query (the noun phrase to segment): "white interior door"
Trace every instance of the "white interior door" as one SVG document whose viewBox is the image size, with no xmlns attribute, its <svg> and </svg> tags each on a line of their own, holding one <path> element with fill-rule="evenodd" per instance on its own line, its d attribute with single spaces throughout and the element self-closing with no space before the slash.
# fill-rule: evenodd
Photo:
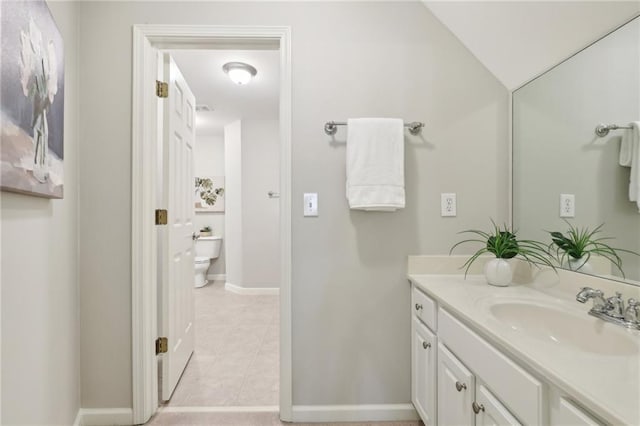
<svg viewBox="0 0 640 426">
<path fill-rule="evenodd" d="M 167 228 L 164 237 L 163 267 L 161 285 L 161 304 L 159 326 L 159 335 L 168 338 L 168 352 L 162 355 L 162 362 L 161 396 L 164 401 L 169 400 L 189 360 L 194 348 L 194 242 L 192 238 L 194 231 L 194 208 L 192 195 L 194 186 L 194 139 L 195 99 L 183 76 L 170 55 L 163 54 L 164 78 L 169 84 L 169 98 L 162 101 L 163 119 L 163 185 L 168 214 Z"/>
</svg>

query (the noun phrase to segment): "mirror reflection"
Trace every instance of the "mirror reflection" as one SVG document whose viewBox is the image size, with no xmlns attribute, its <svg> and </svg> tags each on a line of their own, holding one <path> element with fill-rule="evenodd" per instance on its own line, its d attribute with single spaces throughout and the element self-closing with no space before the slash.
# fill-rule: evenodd
<svg viewBox="0 0 640 426">
<path fill-rule="evenodd" d="M 625 150 L 633 144 L 633 130 L 612 127 L 606 135 L 598 136 L 595 130 L 599 124 L 629 127 L 632 122 L 640 122 L 640 16 L 636 18 L 519 89 L 513 93 L 513 214 L 514 226 L 522 237 L 550 243 L 554 253 L 558 253 L 562 267 L 640 284 L 640 257 L 630 252 L 640 253 L 640 202 L 630 200 L 630 185 L 640 185 L 640 163 L 635 169 L 639 173 L 632 175 L 632 167 Z M 613 256 L 607 249 L 594 250 L 592 258 L 575 261 L 569 254 L 571 240 L 570 229 L 595 231 L 590 240 L 607 237 L 602 242 L 615 249 Z M 615 265 L 620 257 L 621 270 Z M 557 237 L 556 245 L 552 243 L 553 236 Z M 562 233 L 551 235 L 550 230 Z M 640 157 L 640 146 L 635 153 Z"/>
</svg>

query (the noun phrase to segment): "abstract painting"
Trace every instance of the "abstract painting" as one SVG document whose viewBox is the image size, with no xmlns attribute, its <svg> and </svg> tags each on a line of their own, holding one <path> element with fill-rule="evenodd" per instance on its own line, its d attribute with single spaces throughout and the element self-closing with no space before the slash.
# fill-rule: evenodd
<svg viewBox="0 0 640 426">
<path fill-rule="evenodd" d="M 224 184 L 224 176 L 215 176 L 213 177 L 195 177 L 195 208 L 196 212 L 224 212 L 224 195 L 225 191 Z"/>
<path fill-rule="evenodd" d="M 63 40 L 46 2 L 42 0 L 32 1 L 0 1 L 1 48 L 0 53 L 0 168 L 0 186 L 2 190 L 50 198 L 63 198 L 64 164 L 64 51 Z"/>
</svg>

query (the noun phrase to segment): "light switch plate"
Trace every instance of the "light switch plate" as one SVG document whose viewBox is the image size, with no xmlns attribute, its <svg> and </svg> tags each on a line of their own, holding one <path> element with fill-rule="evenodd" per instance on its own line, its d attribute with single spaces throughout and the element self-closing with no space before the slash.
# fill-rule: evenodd
<svg viewBox="0 0 640 426">
<path fill-rule="evenodd" d="M 304 217 L 318 217 L 318 193 L 304 193 L 303 200 L 304 198 Z"/>
</svg>

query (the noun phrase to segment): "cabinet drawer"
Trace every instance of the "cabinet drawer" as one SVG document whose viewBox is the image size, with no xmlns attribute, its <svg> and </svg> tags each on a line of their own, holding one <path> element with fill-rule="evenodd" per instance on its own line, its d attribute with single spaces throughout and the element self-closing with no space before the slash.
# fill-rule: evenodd
<svg viewBox="0 0 640 426">
<path fill-rule="evenodd" d="M 492 392 L 501 400 L 516 417 L 525 424 L 532 425 L 544 424 L 543 407 L 544 385 L 488 343 L 465 325 L 441 308 L 438 312 L 438 323 L 439 327 L 438 338 L 478 377 L 490 387 Z"/>
<path fill-rule="evenodd" d="M 436 324 L 436 319 L 437 313 L 436 304 L 433 300 L 420 290 L 414 284 L 412 291 L 412 310 L 416 315 L 419 318 L 433 331 L 437 331 Z"/>
</svg>

